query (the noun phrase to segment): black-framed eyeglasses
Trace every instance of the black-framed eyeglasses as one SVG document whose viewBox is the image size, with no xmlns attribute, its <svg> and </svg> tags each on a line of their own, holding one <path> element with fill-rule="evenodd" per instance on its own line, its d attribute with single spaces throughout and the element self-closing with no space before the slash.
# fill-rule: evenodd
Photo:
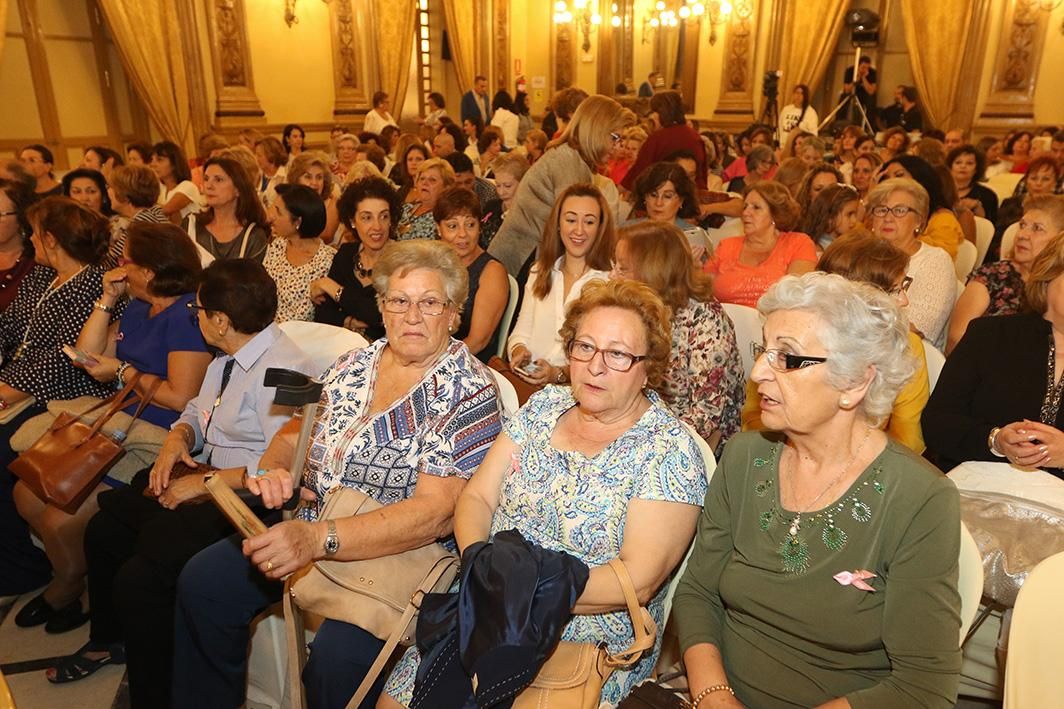
<svg viewBox="0 0 1064 709">
<path fill-rule="evenodd" d="M 17 215 L 19 213 L 16 211 L 3 211 L 5 212 L 0 212 L 0 218 L 7 216 Z"/>
<path fill-rule="evenodd" d="M 907 292 L 913 281 L 912 276 L 905 276 L 901 282 L 900 285 L 887 291 L 889 295 L 896 297 L 902 293 Z"/>
<path fill-rule="evenodd" d="M 597 354 L 601 353 L 603 361 L 607 368 L 620 372 L 627 372 L 638 362 L 648 359 L 646 355 L 636 355 L 619 350 L 598 348 L 592 344 L 579 340 L 574 340 L 569 343 L 568 350 L 569 357 L 573 360 L 581 362 L 590 362 Z"/>
<path fill-rule="evenodd" d="M 449 304 L 449 301 L 443 300 L 437 298 L 429 297 L 416 302 L 417 307 L 421 314 L 427 316 L 437 316 L 441 315 Z M 404 314 L 408 312 L 413 301 L 403 296 L 389 296 L 382 299 L 383 307 L 386 312 L 397 314 Z"/>
<path fill-rule="evenodd" d="M 826 362 L 829 358 L 791 354 L 775 348 L 769 349 L 758 343 L 751 343 L 751 352 L 755 360 L 759 359 L 762 355 L 766 356 L 769 366 L 773 369 L 780 372 L 787 372 L 812 366 Z"/>
<path fill-rule="evenodd" d="M 880 205 L 871 209 L 871 214 L 876 217 L 884 217 L 889 213 L 899 219 L 903 218 L 909 214 L 917 212 L 914 208 L 904 205 L 897 205 L 893 207 L 889 207 L 884 205 Z"/>
<path fill-rule="evenodd" d="M 202 310 L 205 314 L 209 311 L 207 308 L 194 302 L 186 302 L 186 307 L 193 322 L 198 324 L 198 312 Z"/>
</svg>

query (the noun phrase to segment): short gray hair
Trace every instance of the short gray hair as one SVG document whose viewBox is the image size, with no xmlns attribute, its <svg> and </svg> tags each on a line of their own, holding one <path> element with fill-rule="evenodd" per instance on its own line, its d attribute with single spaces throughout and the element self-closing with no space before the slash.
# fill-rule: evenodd
<svg viewBox="0 0 1064 709">
<path fill-rule="evenodd" d="M 782 310 L 796 310 L 811 313 L 820 319 L 818 337 L 829 353 L 827 363 L 829 385 L 840 391 L 856 385 L 863 380 L 868 367 L 874 367 L 875 374 L 861 405 L 864 414 L 872 422 L 877 424 L 889 416 L 897 395 L 916 371 L 917 365 L 909 344 L 909 324 L 906 316 L 891 296 L 867 284 L 850 281 L 838 275 L 812 272 L 801 276 L 786 276 L 770 288 L 758 303 L 758 309 L 763 316 Z"/>
<path fill-rule="evenodd" d="M 389 287 L 390 278 L 394 275 L 402 277 L 412 269 L 425 269 L 437 272 L 443 281 L 447 299 L 461 312 L 468 294 L 468 272 L 453 248 L 444 242 L 424 239 L 416 239 L 399 242 L 391 242 L 384 248 L 373 269 L 373 284 L 379 299 L 383 298 Z"/>
<path fill-rule="evenodd" d="M 898 191 L 904 192 L 910 195 L 914 201 L 923 224 L 927 223 L 930 199 L 926 189 L 916 181 L 908 178 L 891 178 L 880 183 L 870 190 L 866 198 L 866 204 L 869 214 L 873 208 L 886 203 L 891 193 Z"/>
<path fill-rule="evenodd" d="M 747 154 L 746 159 L 746 163 L 748 170 L 752 170 L 764 164 L 773 165 L 777 164 L 774 151 L 768 146 L 764 145 L 756 145 Z"/>
</svg>

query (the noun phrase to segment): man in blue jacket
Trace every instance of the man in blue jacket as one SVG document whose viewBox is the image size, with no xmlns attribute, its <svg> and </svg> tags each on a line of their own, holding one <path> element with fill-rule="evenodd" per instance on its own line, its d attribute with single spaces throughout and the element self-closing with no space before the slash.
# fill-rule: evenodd
<svg viewBox="0 0 1064 709">
<path fill-rule="evenodd" d="M 487 95 L 488 82 L 486 77 L 479 75 L 475 77 L 474 88 L 462 96 L 460 112 L 462 121 L 475 117 L 479 117 L 485 126 L 490 125 L 491 112 L 489 99 Z"/>
</svg>

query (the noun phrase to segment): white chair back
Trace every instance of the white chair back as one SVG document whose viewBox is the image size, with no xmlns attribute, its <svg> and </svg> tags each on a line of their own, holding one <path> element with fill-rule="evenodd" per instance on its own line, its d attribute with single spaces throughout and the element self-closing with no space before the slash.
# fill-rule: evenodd
<svg viewBox="0 0 1064 709">
<path fill-rule="evenodd" d="M 743 235 L 744 231 L 741 220 L 737 218 L 727 218 L 721 227 L 708 229 L 706 231 L 707 236 L 714 249 L 726 238 Z"/>
<path fill-rule="evenodd" d="M 1060 609 L 1060 593 L 1064 583 L 1064 553 L 1059 553 L 1044 560 L 1030 572 L 1019 593 L 1012 617 L 1005 676 L 1004 709 L 1026 709 L 1030 707 L 1044 707 L 1059 706 L 1064 696 L 1064 649 L 1059 641 L 1064 631 L 1064 614 Z"/>
<path fill-rule="evenodd" d="M 703 458 L 706 474 L 707 485 L 711 482 L 716 465 L 716 460 L 711 447 L 688 423 L 682 422 L 698 446 Z M 663 616 L 667 625 L 676 588 L 685 571 L 694 547 L 693 539 L 684 558 L 669 584 L 664 601 L 664 612 Z M 665 627 L 661 627 L 660 632 L 664 635 Z"/>
<path fill-rule="evenodd" d="M 929 341 L 925 339 L 922 342 L 924 349 L 928 377 L 928 381 L 930 392 L 933 392 L 945 362 L 945 356 Z"/>
<path fill-rule="evenodd" d="M 1010 257 L 1017 233 L 1019 229 L 1019 221 L 1006 228 L 1002 237 L 1000 251 L 1000 257 L 1003 259 Z"/>
<path fill-rule="evenodd" d="M 520 407 L 518 396 L 514 385 L 499 372 L 489 367 L 488 369 L 492 375 L 498 387 L 500 397 L 504 416 L 507 420 L 513 417 L 517 412 Z"/>
<path fill-rule="evenodd" d="M 976 262 L 976 267 L 982 265 L 994 235 L 994 224 L 986 218 L 975 216 L 976 230 L 976 247 L 977 251 Z"/>
<path fill-rule="evenodd" d="M 320 373 L 324 373 L 340 356 L 354 349 L 360 349 L 368 345 L 368 341 L 360 335 L 348 329 L 326 324 L 301 321 L 288 321 L 280 325 L 280 329 L 286 334 L 306 353 Z"/>
<path fill-rule="evenodd" d="M 1022 175 L 1015 173 L 1000 173 L 988 179 L 985 185 L 997 195 L 999 203 L 1012 196 L 1018 183 L 1022 179 Z"/>
<path fill-rule="evenodd" d="M 961 618 L 961 624 L 959 642 L 963 642 L 978 611 L 983 592 L 984 576 L 982 558 L 975 540 L 962 521 L 960 532 L 958 591 L 960 596 L 961 604 L 960 614 Z"/>
<path fill-rule="evenodd" d="M 958 247 L 958 252 L 954 260 L 956 275 L 960 281 L 966 282 L 968 276 L 975 267 L 978 255 L 978 250 L 976 245 L 964 239 Z"/>
<path fill-rule="evenodd" d="M 746 378 L 749 379 L 754 365 L 754 359 L 751 349 L 751 343 L 761 343 L 763 338 L 761 315 L 755 308 L 734 304 L 726 303 L 722 305 L 725 312 L 732 321 L 735 331 L 737 344 L 742 361 Z"/>
<path fill-rule="evenodd" d="M 506 345 L 516 308 L 519 295 L 519 287 L 515 278 L 511 275 L 507 274 L 509 286 L 509 299 L 498 327 L 498 341 L 496 355 L 501 358 L 505 359 Z"/>
</svg>

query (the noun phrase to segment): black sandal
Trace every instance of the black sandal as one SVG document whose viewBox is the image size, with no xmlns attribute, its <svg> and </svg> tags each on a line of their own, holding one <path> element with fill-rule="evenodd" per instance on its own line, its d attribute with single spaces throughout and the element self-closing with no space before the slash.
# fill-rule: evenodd
<svg viewBox="0 0 1064 709">
<path fill-rule="evenodd" d="M 56 684 L 75 682 L 91 675 L 106 665 L 114 664 L 123 665 L 126 661 L 123 644 L 111 644 L 95 643 L 90 641 L 75 653 L 60 659 L 54 667 L 55 677 L 45 675 L 49 682 Z M 86 658 L 86 653 L 105 651 L 109 653 L 106 657 L 95 659 Z"/>
</svg>

